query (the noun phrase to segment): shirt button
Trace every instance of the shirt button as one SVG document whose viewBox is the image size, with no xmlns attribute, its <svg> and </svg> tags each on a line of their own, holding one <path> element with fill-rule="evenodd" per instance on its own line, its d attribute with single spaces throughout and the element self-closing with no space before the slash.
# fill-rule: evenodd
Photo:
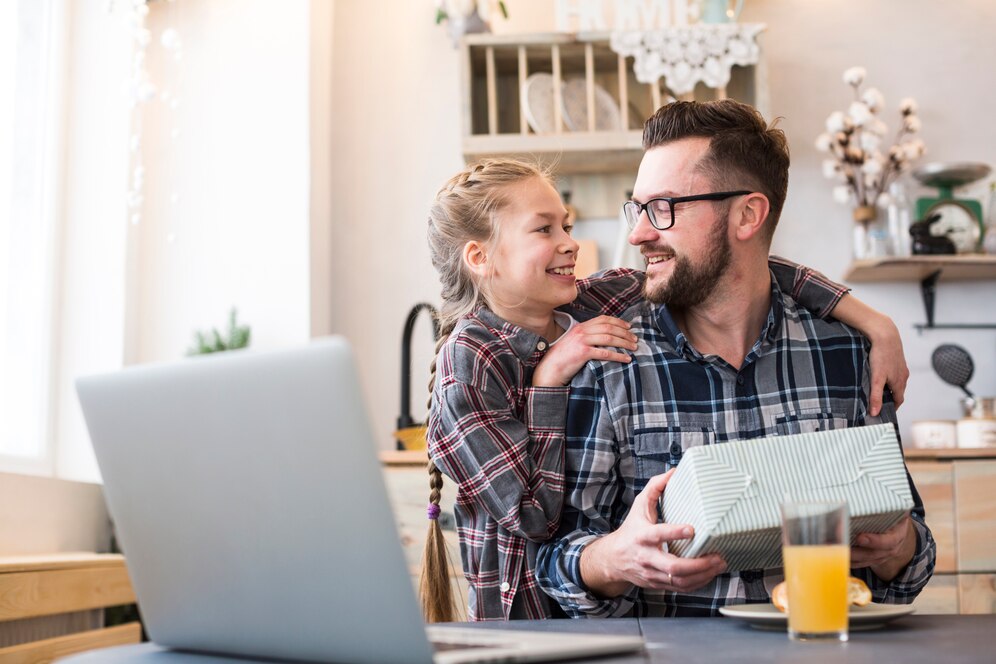
<svg viewBox="0 0 996 664">
<path fill-rule="evenodd" d="M 510 589 L 510 584 L 507 582 L 503 582 L 500 586 L 501 593 L 502 592 L 508 592 Z"/>
<path fill-rule="evenodd" d="M 537 350 L 542 351 L 544 351 L 547 347 L 547 343 L 544 341 L 539 341 L 537 345 Z"/>
<path fill-rule="evenodd" d="M 742 386 L 744 383 L 744 379 L 742 375 L 738 375 L 736 381 L 737 379 L 737 384 Z"/>
</svg>

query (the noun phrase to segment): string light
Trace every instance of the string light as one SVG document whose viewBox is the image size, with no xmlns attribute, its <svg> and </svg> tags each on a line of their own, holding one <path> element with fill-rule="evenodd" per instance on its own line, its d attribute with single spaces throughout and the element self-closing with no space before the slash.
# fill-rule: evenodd
<svg viewBox="0 0 996 664">
<path fill-rule="evenodd" d="M 148 49 L 154 45 L 153 35 L 147 24 L 149 13 L 149 0 L 108 0 L 105 9 L 108 14 L 113 14 L 123 5 L 125 28 L 132 39 L 132 54 L 129 79 L 126 83 L 127 102 L 131 110 L 129 148 L 129 175 L 125 197 L 125 202 L 130 223 L 137 226 L 141 223 L 144 203 L 145 171 L 143 163 L 143 112 L 145 106 L 158 101 L 169 111 L 169 141 L 174 144 L 181 132 L 175 125 L 176 111 L 181 107 L 177 91 L 159 87 L 149 74 L 147 63 Z M 173 63 L 178 67 L 183 55 L 183 44 L 179 31 L 172 25 L 162 30 L 157 42 L 169 56 Z M 174 190 L 168 198 L 174 206 L 180 197 Z M 176 234 L 171 230 L 167 235 L 167 242 L 174 243 Z M 175 12 L 171 6 L 169 18 L 175 24 Z M 170 5 L 174 5 L 176 0 L 166 0 Z"/>
</svg>

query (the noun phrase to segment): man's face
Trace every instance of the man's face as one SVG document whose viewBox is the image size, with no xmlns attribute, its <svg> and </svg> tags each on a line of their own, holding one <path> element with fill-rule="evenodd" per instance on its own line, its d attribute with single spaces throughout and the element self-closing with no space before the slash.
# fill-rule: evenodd
<svg viewBox="0 0 996 664">
<path fill-rule="evenodd" d="M 656 304 L 665 303 L 676 308 L 688 308 L 699 304 L 708 298 L 729 266 L 732 252 L 728 235 L 727 202 L 694 201 L 676 205 L 674 209 L 675 226 L 663 231 L 653 228 L 645 212 L 629 236 L 629 242 L 640 249 L 647 263 L 646 298 Z M 709 141 L 704 138 L 689 138 L 653 148 L 644 154 L 634 188 L 633 199 L 642 204 L 655 197 L 676 197 L 709 193 L 715 190 L 708 178 L 696 171 L 697 163 L 708 153 Z"/>
</svg>

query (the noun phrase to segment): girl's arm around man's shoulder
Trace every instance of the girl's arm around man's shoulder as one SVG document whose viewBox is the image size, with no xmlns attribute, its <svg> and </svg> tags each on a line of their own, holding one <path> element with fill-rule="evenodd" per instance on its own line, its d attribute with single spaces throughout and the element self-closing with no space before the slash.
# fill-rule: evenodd
<svg viewBox="0 0 996 664">
<path fill-rule="evenodd" d="M 575 308 L 592 314 L 618 316 L 635 304 L 642 300 L 645 275 L 643 271 L 625 268 L 614 268 L 599 272 L 578 282 L 578 296 L 571 306 Z"/>
</svg>

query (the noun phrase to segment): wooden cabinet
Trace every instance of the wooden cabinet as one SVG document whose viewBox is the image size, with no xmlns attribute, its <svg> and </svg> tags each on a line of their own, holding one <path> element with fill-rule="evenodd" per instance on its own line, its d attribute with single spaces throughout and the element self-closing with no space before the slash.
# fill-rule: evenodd
<svg viewBox="0 0 996 664">
<path fill-rule="evenodd" d="M 642 124 L 668 97 L 667 82 L 661 79 L 652 84 L 639 83 L 634 73 L 634 59 L 612 51 L 609 33 L 564 34 L 564 33 L 518 35 L 468 35 L 462 43 L 463 153 L 468 162 L 487 156 L 531 158 L 553 164 L 559 174 L 635 172 L 642 157 Z M 764 114 L 766 98 L 763 69 L 760 65 L 734 66 L 730 69 L 730 82 L 722 89 L 709 88 L 700 83 L 681 99 L 703 100 L 730 97 L 758 106 Z M 535 74 L 548 75 L 549 99 L 541 108 L 533 108 L 522 92 Z M 530 127 L 529 115 L 543 118 L 539 131 Z"/>
<path fill-rule="evenodd" d="M 996 613 L 996 450 L 906 450 L 907 465 L 924 502 L 927 522 L 937 543 L 937 562 L 933 578 L 917 601 L 918 611 L 925 613 Z"/>
</svg>

